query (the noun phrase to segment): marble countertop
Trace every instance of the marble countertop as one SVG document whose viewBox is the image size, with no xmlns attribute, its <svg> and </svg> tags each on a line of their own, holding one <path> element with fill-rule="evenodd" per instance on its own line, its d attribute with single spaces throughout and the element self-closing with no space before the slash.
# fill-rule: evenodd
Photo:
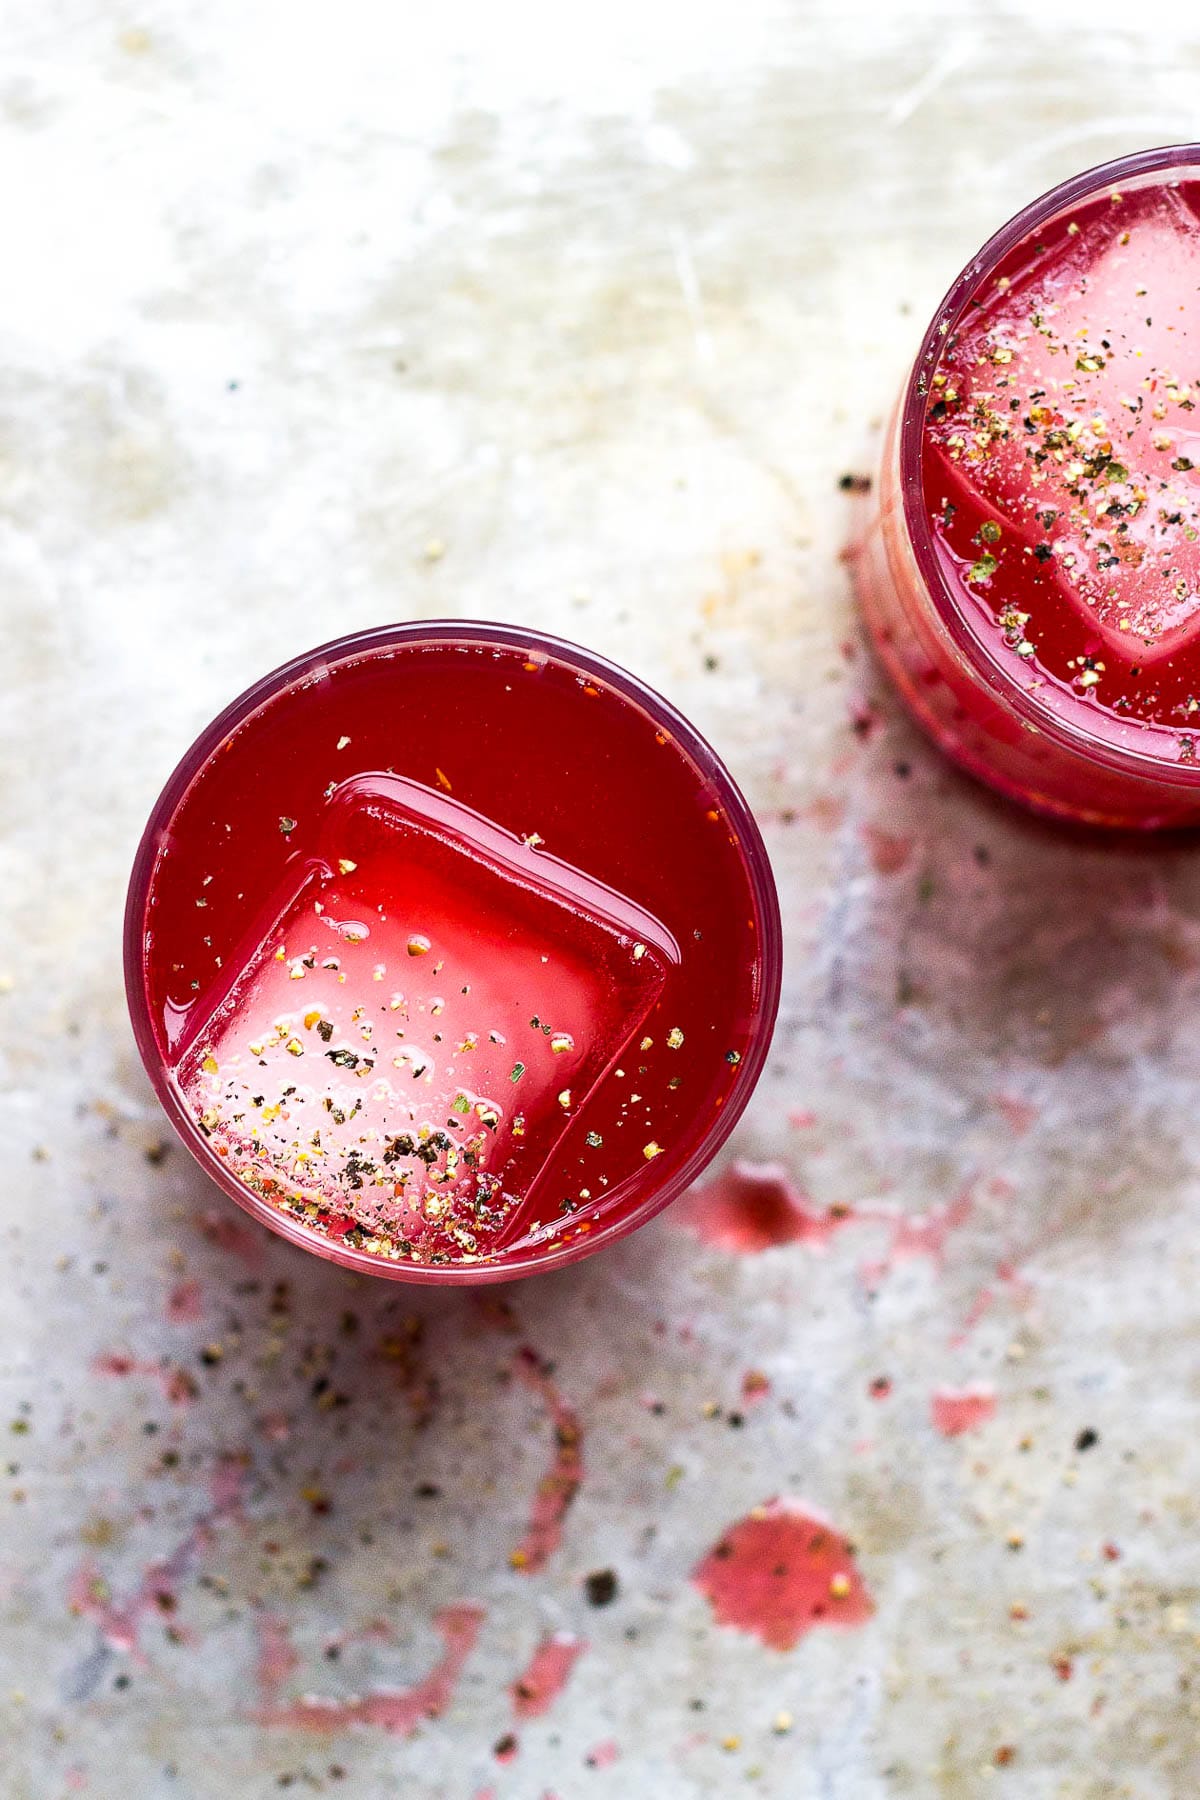
<svg viewBox="0 0 1200 1800">
<path fill-rule="evenodd" d="M 407 6 L 11 0 L 0 26 L 0 870 L 0 1113 L 4 1146 L 0 1646 L 4 1800 L 263 1800 L 284 1790 L 436 1800 L 697 1800 L 743 1794 L 781 1800 L 1184 1800 L 1200 1768 L 1198 1073 L 1200 854 L 1184 843 L 1131 846 L 1049 830 L 991 801 L 918 740 L 864 654 L 839 553 L 850 527 L 842 476 L 869 469 L 875 434 L 931 309 L 968 254 L 1025 199 L 1080 167 L 1126 149 L 1195 136 L 1196 53 L 1166 6 L 798 4 Z M 123 890 L 140 827 L 169 769 L 203 723 L 254 677 L 308 645 L 377 622 L 447 614 L 520 621 L 588 643 L 664 690 L 723 751 L 763 822 L 783 898 L 788 969 L 774 1056 L 715 1188 L 589 1264 L 472 1299 L 352 1279 L 258 1232 L 170 1144 L 127 1028 L 118 958 Z M 749 1185 L 765 1226 L 754 1244 L 728 1226 Z"/>
</svg>

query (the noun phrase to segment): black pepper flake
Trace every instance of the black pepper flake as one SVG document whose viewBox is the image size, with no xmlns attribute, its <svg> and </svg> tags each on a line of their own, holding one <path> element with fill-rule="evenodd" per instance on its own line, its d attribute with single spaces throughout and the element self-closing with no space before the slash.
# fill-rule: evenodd
<svg viewBox="0 0 1200 1800">
<path fill-rule="evenodd" d="M 585 1591 L 589 1604 L 598 1607 L 609 1605 L 616 1597 L 618 1590 L 618 1580 L 615 1572 L 611 1568 L 590 1572 L 585 1579 Z"/>
<path fill-rule="evenodd" d="M 872 480 L 870 476 L 849 472 L 842 475 L 839 481 L 839 487 L 842 491 L 863 494 L 870 492 L 872 485 Z"/>
<path fill-rule="evenodd" d="M 1094 1447 L 1099 1441 L 1099 1433 L 1091 1428 L 1085 1428 L 1079 1432 L 1075 1440 L 1075 1451 L 1082 1453 Z"/>
</svg>

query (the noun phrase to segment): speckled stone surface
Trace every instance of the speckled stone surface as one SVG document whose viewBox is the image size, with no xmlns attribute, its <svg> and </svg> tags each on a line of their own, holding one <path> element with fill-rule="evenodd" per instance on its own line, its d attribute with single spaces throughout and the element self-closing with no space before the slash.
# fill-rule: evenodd
<svg viewBox="0 0 1200 1800">
<path fill-rule="evenodd" d="M 903 721 L 860 648 L 839 549 L 850 528 L 840 476 L 870 466 L 872 437 L 932 306 L 970 251 L 1031 194 L 1103 155 L 1195 134 L 1196 59 L 1173 8 L 1093 6 L 606 5 L 406 6 L 10 0 L 0 24 L 0 781 L 4 1524 L 0 1540 L 0 1790 L 7 1800 L 264 1800 L 285 1790 L 426 1800 L 696 1800 L 756 1793 L 776 1800 L 1189 1800 L 1200 1788 L 1197 1027 L 1200 1010 L 1200 849 L 1069 837 L 1015 816 L 949 771 Z M 734 1151 L 782 1165 L 819 1222 L 788 1245 L 742 1256 L 695 1235 L 682 1208 L 592 1263 L 477 1300 L 352 1280 L 254 1230 L 171 1145 L 131 1046 L 118 971 L 122 890 L 143 817 L 195 731 L 252 678 L 300 648 L 363 625 L 439 613 L 511 618 L 578 638 L 632 667 L 686 710 L 724 752 L 764 822 L 784 901 L 789 967 L 775 1053 Z M 774 1495 L 829 1517 L 875 1610 L 854 1629 L 813 1628 L 786 1652 L 718 1621 L 690 1575 L 728 1527 Z M 510 1695 L 543 1638 L 585 1640 L 558 1695 Z M 513 1564 L 544 1481 L 563 1531 L 538 1568 Z M 572 1499 L 548 1389 L 523 1349 L 553 1366 L 559 1438 L 582 1434 L 583 1481 Z"/>
</svg>

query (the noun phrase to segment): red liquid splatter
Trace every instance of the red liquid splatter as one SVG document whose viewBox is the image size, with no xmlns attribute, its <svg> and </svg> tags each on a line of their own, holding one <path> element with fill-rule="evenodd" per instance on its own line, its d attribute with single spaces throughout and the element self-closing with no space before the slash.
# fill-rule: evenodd
<svg viewBox="0 0 1200 1800">
<path fill-rule="evenodd" d="M 531 1574 L 540 1568 L 561 1543 L 563 1520 L 575 1498 L 583 1478 L 582 1431 L 577 1415 L 561 1398 L 543 1363 L 528 1347 L 519 1352 L 513 1368 L 518 1378 L 541 1398 L 553 1421 L 555 1446 L 549 1469 L 538 1485 L 526 1534 L 509 1559 L 515 1568 Z"/>
<path fill-rule="evenodd" d="M 510 1690 L 514 1714 L 518 1718 L 533 1718 L 545 1714 L 566 1685 L 576 1662 L 587 1647 L 585 1640 L 562 1632 L 543 1639 L 536 1648 L 526 1669 L 513 1684 Z"/>
<path fill-rule="evenodd" d="M 689 1193 L 675 1213 L 680 1223 L 710 1245 L 740 1254 L 753 1254 L 791 1242 L 804 1242 L 821 1248 L 852 1216 L 848 1209 L 815 1210 L 781 1165 L 738 1161 Z"/>
<path fill-rule="evenodd" d="M 941 1388 L 934 1393 L 931 1400 L 931 1417 L 936 1430 L 946 1437 L 954 1437 L 977 1429 L 995 1415 L 997 1407 L 996 1395 L 990 1387 L 980 1385 L 961 1389 Z"/>
<path fill-rule="evenodd" d="M 597 1744 L 585 1757 L 586 1767 L 597 1769 L 609 1768 L 620 1759 L 620 1750 L 615 1740 L 609 1739 Z"/>
<path fill-rule="evenodd" d="M 886 1213 L 877 1208 L 871 1215 L 863 1208 L 859 1208 L 859 1216 L 887 1217 L 891 1225 L 891 1241 L 883 1257 L 865 1263 L 861 1271 L 863 1281 L 868 1288 L 875 1288 L 897 1263 L 921 1257 L 930 1258 L 940 1269 L 949 1237 L 969 1219 L 973 1210 L 972 1188 L 968 1187 L 951 1200 L 919 1214 Z"/>
<path fill-rule="evenodd" d="M 176 1365 L 136 1358 L 127 1353 L 113 1351 L 99 1354 L 92 1360 L 91 1367 L 93 1374 L 121 1378 L 140 1375 L 157 1381 L 169 1402 L 174 1405 L 186 1405 L 197 1397 L 198 1385 L 190 1373 Z"/>
<path fill-rule="evenodd" d="M 941 563 L 969 628 L 996 663 L 1057 713 L 1095 736 L 1177 762 L 1194 759 L 1193 731 L 1200 713 L 1200 442 L 1193 385 L 1198 372 L 1195 298 L 1200 281 L 1200 186 L 1184 181 L 1099 196 L 1038 229 L 995 270 L 963 327 L 950 337 L 928 388 L 923 466 L 924 495 Z"/>
<path fill-rule="evenodd" d="M 462 1604 L 442 1609 L 433 1620 L 446 1649 L 425 1678 L 406 1690 L 378 1690 L 361 1696 L 340 1700 L 311 1695 L 285 1705 L 277 1701 L 278 1686 L 295 1665 L 288 1662 L 290 1648 L 280 1651 L 278 1635 L 287 1631 L 277 1620 L 265 1623 L 274 1640 L 267 1661 L 260 1647 L 259 1680 L 266 1671 L 262 1704 L 253 1715 L 259 1724 L 288 1727 L 318 1734 L 330 1734 L 354 1725 L 371 1726 L 396 1735 L 412 1735 L 423 1721 L 439 1717 L 450 1703 L 463 1668 L 475 1646 L 484 1617 L 482 1608 Z"/>
<path fill-rule="evenodd" d="M 692 1579 L 711 1604 L 716 1621 L 754 1635 L 770 1648 L 787 1651 L 816 1626 L 859 1626 L 875 1609 L 854 1563 L 849 1545 L 823 1517 L 787 1500 L 772 1500 L 733 1525 L 694 1571 Z"/>
<path fill-rule="evenodd" d="M 220 1458 L 212 1479 L 212 1507 L 198 1518 L 190 1531 L 169 1555 L 148 1565 L 137 1587 L 127 1598 L 118 1601 L 93 1558 L 84 1562 L 74 1574 L 67 1589 L 70 1611 L 95 1623 L 105 1643 L 113 1649 L 133 1656 L 143 1667 L 145 1662 L 140 1643 L 142 1624 L 147 1617 L 173 1618 L 177 1607 L 179 1585 L 200 1556 L 213 1545 L 217 1528 L 240 1516 L 244 1465 L 242 1458 Z M 235 1480 L 231 1472 L 235 1466 L 239 1472 Z"/>
</svg>

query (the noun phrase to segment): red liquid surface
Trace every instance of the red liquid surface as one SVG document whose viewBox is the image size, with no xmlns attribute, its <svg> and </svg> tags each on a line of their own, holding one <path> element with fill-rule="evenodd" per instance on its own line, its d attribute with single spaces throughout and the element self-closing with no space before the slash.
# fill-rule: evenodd
<svg viewBox="0 0 1200 1800">
<path fill-rule="evenodd" d="M 1025 238 L 989 275 L 942 354 L 927 388 L 921 482 L 939 559 L 966 621 L 987 654 L 1048 707 L 1095 736 L 1173 761 L 1193 761 L 1200 711 L 1200 183 L 1178 180 L 1121 193 L 1108 190 Z"/>
<path fill-rule="evenodd" d="M 565 1241 L 632 1207 L 695 1150 L 737 1085 L 761 999 L 760 927 L 739 841 L 714 790 L 661 724 L 615 689 L 546 654 L 477 643 L 426 641 L 349 657 L 264 703 L 200 769 L 176 810 L 152 871 L 146 914 L 144 981 L 154 1030 L 175 1090 L 229 1176 L 324 1237 L 390 1262 L 486 1261 L 517 1241 Z"/>
</svg>

